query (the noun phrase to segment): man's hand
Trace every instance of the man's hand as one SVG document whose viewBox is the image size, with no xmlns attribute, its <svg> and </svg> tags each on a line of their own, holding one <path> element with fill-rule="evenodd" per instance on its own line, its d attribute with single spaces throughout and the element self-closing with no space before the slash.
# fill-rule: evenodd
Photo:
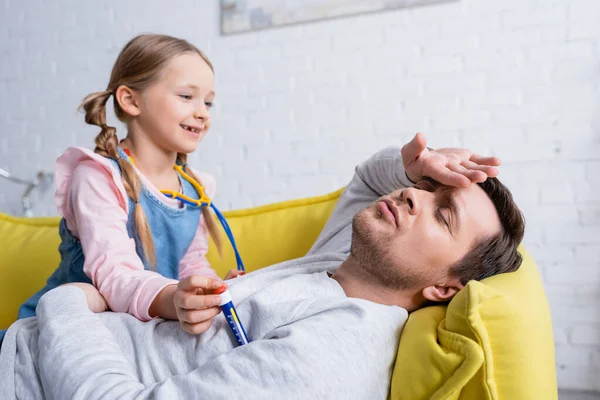
<svg viewBox="0 0 600 400">
<path fill-rule="evenodd" d="M 224 280 L 227 280 L 239 277 L 246 274 L 246 272 L 238 270 L 239 269 L 232 269 L 227 272 L 227 273 Z"/>
<path fill-rule="evenodd" d="M 92 312 L 97 313 L 105 312 L 109 309 L 106 301 L 97 289 L 92 285 L 88 283 L 75 282 L 73 283 L 68 283 L 61 286 L 74 286 L 79 288 L 85 293 L 86 297 L 86 301 L 89 308 Z"/>
<path fill-rule="evenodd" d="M 206 277 L 192 275 L 180 281 L 177 287 L 174 297 L 174 301 L 177 317 L 183 330 L 188 333 L 193 334 L 200 334 L 209 329 L 213 322 L 215 316 L 219 314 L 220 310 L 220 296 L 211 294 L 213 290 L 217 289 L 226 284 L 219 280 Z"/>
<path fill-rule="evenodd" d="M 408 178 L 415 183 L 421 181 L 424 177 L 428 177 L 444 185 L 458 187 L 467 187 L 472 183 L 484 182 L 489 177 L 495 177 L 499 174 L 497 167 L 501 163 L 500 159 L 493 157 L 485 157 L 474 154 L 465 149 L 453 148 L 444 148 L 430 151 L 426 146 L 426 137 L 418 132 L 413 139 L 402 147 L 401 152 L 403 164 Z"/>
</svg>

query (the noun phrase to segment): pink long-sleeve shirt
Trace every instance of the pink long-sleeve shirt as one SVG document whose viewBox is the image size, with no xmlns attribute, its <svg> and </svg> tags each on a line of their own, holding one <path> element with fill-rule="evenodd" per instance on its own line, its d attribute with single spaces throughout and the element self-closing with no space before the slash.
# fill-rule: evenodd
<svg viewBox="0 0 600 400">
<path fill-rule="evenodd" d="M 128 236 L 127 225 L 129 202 L 119 171 L 110 160 L 84 148 L 70 147 L 57 159 L 55 200 L 59 213 L 64 217 L 70 233 L 80 240 L 85 258 L 83 270 L 106 300 L 110 308 L 116 312 L 126 312 L 141 320 L 150 320 L 149 309 L 157 294 L 168 284 L 177 284 L 178 281 L 164 277 L 156 272 L 145 270 L 142 261 L 136 252 L 134 240 Z M 220 279 L 205 258 L 208 248 L 208 233 L 203 217 L 202 218 L 190 247 L 179 263 L 179 280 L 191 275 L 200 275 Z M 166 205 L 172 207 L 180 207 L 179 201 L 166 197 L 145 177 L 134 167 L 142 182 L 151 193 Z M 213 198 L 215 190 L 215 179 L 210 175 L 194 171 L 202 183 L 208 196 Z"/>
</svg>

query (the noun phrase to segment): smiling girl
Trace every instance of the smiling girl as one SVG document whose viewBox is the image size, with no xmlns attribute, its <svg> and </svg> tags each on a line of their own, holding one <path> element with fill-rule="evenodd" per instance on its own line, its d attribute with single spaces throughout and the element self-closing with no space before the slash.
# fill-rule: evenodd
<svg viewBox="0 0 600 400">
<path fill-rule="evenodd" d="M 184 330 L 198 334 L 207 329 L 218 312 L 218 296 L 210 295 L 210 288 L 221 287 L 221 281 L 206 259 L 209 234 L 220 249 L 220 241 L 216 223 L 208 207 L 199 207 L 199 201 L 203 196 L 201 184 L 209 198 L 214 196 L 215 182 L 210 175 L 195 171 L 186 165 L 187 155 L 195 150 L 211 125 L 210 109 L 215 96 L 213 67 L 205 55 L 185 40 L 163 35 L 141 35 L 133 39 L 123 48 L 114 65 L 106 90 L 88 95 L 81 104 L 87 123 L 100 127 L 93 152 L 82 148 L 71 147 L 58 159 L 56 172 L 57 190 L 55 199 L 62 218 L 59 230 L 62 241 L 60 245 L 61 262 L 44 287 L 21 307 L 18 318 L 33 316 L 40 297 L 50 289 L 69 282 L 84 282 L 94 284 L 112 311 L 128 313 L 143 321 L 158 317 L 179 320 Z M 116 117 L 127 126 L 126 136 L 120 141 L 114 128 L 106 124 L 106 103 L 112 97 Z M 199 275 L 206 278 L 200 288 L 182 294 L 178 282 Z M 231 270 L 225 279 L 234 277 L 241 273 Z"/>
</svg>

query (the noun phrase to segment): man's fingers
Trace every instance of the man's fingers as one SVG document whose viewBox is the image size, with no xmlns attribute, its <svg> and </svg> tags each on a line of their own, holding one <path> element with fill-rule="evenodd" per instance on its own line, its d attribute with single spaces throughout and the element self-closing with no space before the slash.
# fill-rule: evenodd
<svg viewBox="0 0 600 400">
<path fill-rule="evenodd" d="M 441 184 L 454 187 L 468 187 L 471 183 L 470 179 L 458 172 L 452 170 L 445 166 L 437 166 L 434 168 L 430 168 L 424 172 L 424 176 L 427 176 L 440 183 Z"/>
<path fill-rule="evenodd" d="M 213 320 L 214 319 L 212 319 L 199 323 L 193 324 L 181 321 L 180 320 L 180 324 L 183 330 L 188 333 L 197 335 L 202 333 L 209 329 L 212 324 Z"/>
<path fill-rule="evenodd" d="M 422 133 L 417 133 L 413 139 L 408 143 L 403 146 L 401 150 L 401 154 L 403 159 L 406 163 L 405 164 L 412 162 L 426 147 L 427 142 L 425 137 Z"/>
<path fill-rule="evenodd" d="M 469 160 L 480 165 L 494 166 L 498 166 L 501 164 L 501 160 L 497 157 L 489 157 L 481 156 L 476 154 L 472 154 Z"/>
<path fill-rule="evenodd" d="M 468 169 L 461 165 L 455 164 L 451 164 L 447 167 L 454 172 L 458 173 L 464 176 L 470 180 L 470 181 L 475 183 L 479 182 L 483 182 L 487 179 L 487 175 L 483 172 L 478 170 L 472 170 Z"/>
<path fill-rule="evenodd" d="M 220 307 L 213 307 L 209 308 L 195 310 L 182 310 L 178 313 L 178 317 L 181 322 L 185 322 L 191 324 L 195 324 L 210 320 L 220 313 Z"/>
<path fill-rule="evenodd" d="M 484 173 L 489 177 L 495 177 L 499 174 L 499 170 L 496 167 L 488 165 L 481 165 L 471 161 L 464 161 L 460 164 L 464 167 L 470 170 L 475 170 L 480 171 Z"/>
<path fill-rule="evenodd" d="M 224 285 L 225 285 L 222 281 L 215 279 L 207 277 L 192 275 L 180 281 L 178 285 L 178 288 L 185 291 L 191 291 L 196 292 L 197 289 L 205 289 L 209 290 L 216 289 Z"/>
</svg>

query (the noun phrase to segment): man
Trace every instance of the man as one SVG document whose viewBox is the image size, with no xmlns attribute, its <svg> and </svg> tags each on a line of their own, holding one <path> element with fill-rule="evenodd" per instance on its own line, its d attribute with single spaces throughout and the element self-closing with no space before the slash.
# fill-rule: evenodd
<svg viewBox="0 0 600 400">
<path fill-rule="evenodd" d="M 83 290 L 65 286 L 46 293 L 37 309 L 38 317 L 17 322 L 8 331 L 0 358 L 0 398 L 166 398 L 255 399 L 278 398 L 386 399 L 399 336 L 409 313 L 431 302 L 448 302 L 468 281 L 518 269 L 521 259 L 516 249 L 524 234 L 524 221 L 508 190 L 495 179 L 499 159 L 476 156 L 463 149 L 428 150 L 424 137 L 419 134 L 401 150 L 389 148 L 377 153 L 357 168 L 355 176 L 340 199 L 331 218 L 307 256 L 264 269 L 227 282 L 251 343 L 237 348 L 222 314 L 209 318 L 211 326 L 206 330 L 207 314 L 214 296 L 197 295 L 217 283 L 207 278 L 189 277 L 178 284 L 187 297 L 176 298 L 188 331 L 205 332 L 197 336 L 189 335 L 174 322 L 155 320 L 143 323 L 128 315 L 111 313 L 95 314 L 89 310 Z M 93 296 L 87 300 L 95 308 Z"/>
</svg>

